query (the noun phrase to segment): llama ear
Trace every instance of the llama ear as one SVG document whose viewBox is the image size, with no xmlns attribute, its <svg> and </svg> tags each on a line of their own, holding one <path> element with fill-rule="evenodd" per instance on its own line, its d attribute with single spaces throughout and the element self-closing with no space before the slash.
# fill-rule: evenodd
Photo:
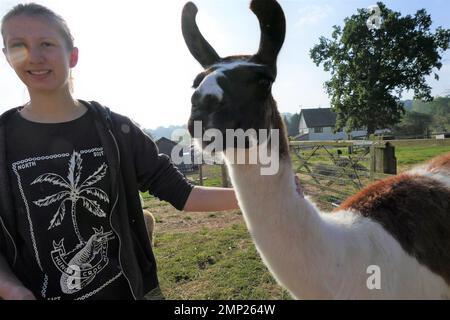
<svg viewBox="0 0 450 320">
<path fill-rule="evenodd" d="M 198 10 L 196 6 L 191 2 L 187 2 L 184 7 L 182 14 L 182 30 L 183 36 L 189 50 L 193 56 L 205 69 L 210 66 L 221 61 L 220 57 L 213 48 L 206 40 L 202 35 L 197 25 L 196 21 L 196 17 Z"/>
<path fill-rule="evenodd" d="M 257 54 L 252 57 L 251 61 L 264 64 L 272 68 L 274 76 L 276 76 L 276 62 L 278 54 L 284 42 L 286 30 L 286 23 L 284 13 L 280 5 L 274 0 L 252 0 L 250 7 L 259 20 L 261 32 L 260 45 Z"/>
</svg>

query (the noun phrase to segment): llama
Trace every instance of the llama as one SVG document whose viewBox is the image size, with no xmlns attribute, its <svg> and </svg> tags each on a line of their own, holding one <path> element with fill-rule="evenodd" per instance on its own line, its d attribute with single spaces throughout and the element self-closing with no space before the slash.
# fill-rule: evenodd
<svg viewBox="0 0 450 320">
<path fill-rule="evenodd" d="M 152 246 L 154 245 L 154 238 L 155 220 L 154 216 L 149 210 L 145 209 L 144 208 L 144 202 L 143 197 L 140 195 L 141 206 L 143 211 L 144 219 L 148 237 Z"/>
<path fill-rule="evenodd" d="M 250 8 L 258 18 L 261 31 L 260 46 L 256 55 L 240 55 L 221 58 L 201 34 L 196 23 L 197 7 L 190 2 L 185 5 L 182 16 L 182 32 L 189 51 L 204 69 L 194 80 L 191 115 L 187 126 L 193 136 L 195 121 L 202 121 L 203 131 L 214 128 L 226 136 L 226 129 L 277 129 L 281 131 L 279 142 L 279 170 L 274 175 L 261 175 L 261 162 L 254 164 L 235 164 L 235 153 L 243 153 L 247 156 L 261 148 L 267 148 L 278 141 L 256 139 L 257 145 L 252 146 L 247 139 L 245 148 L 232 148 L 224 141 L 223 155 L 247 226 L 258 251 L 276 280 L 296 298 L 305 299 L 450 299 L 450 154 L 444 155 L 416 169 L 374 184 L 351 197 L 332 213 L 321 212 L 308 197 L 303 197 L 297 193 L 285 129 L 270 89 L 277 75 L 276 61 L 285 37 L 285 17 L 280 5 L 274 0 L 252 0 Z M 372 270 L 379 271 L 379 285 L 371 286 Z"/>
<path fill-rule="evenodd" d="M 155 219 L 152 213 L 148 210 L 143 210 L 144 218 L 147 232 L 152 248 L 154 245 L 154 233 L 155 223 Z"/>
</svg>

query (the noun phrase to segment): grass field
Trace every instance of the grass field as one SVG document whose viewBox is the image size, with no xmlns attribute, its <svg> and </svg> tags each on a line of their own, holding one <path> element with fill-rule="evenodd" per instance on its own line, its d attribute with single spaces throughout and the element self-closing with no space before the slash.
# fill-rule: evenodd
<svg viewBox="0 0 450 320">
<path fill-rule="evenodd" d="M 396 147 L 396 154 L 399 171 L 403 171 L 410 168 L 418 163 L 424 162 L 438 155 L 443 154 L 450 151 L 450 147 L 446 146 L 434 146 L 432 147 L 421 146 L 417 147 Z"/>
<path fill-rule="evenodd" d="M 259 299 L 263 300 L 280 299 L 292 299 L 286 291 L 279 287 L 262 262 L 253 244 L 240 211 L 201 213 L 186 213 L 178 211 L 168 204 L 160 201 L 147 194 L 143 194 L 146 207 L 152 211 L 156 218 L 155 241 L 154 250 L 158 266 L 158 272 L 162 291 L 167 299 Z M 396 153 L 399 171 L 405 170 L 416 164 L 427 160 L 433 157 L 450 151 L 449 147 L 436 146 L 430 147 L 396 147 Z M 221 186 L 221 175 L 220 166 L 206 166 L 204 170 L 205 186 Z M 192 180 L 199 177 L 192 175 Z"/>
</svg>

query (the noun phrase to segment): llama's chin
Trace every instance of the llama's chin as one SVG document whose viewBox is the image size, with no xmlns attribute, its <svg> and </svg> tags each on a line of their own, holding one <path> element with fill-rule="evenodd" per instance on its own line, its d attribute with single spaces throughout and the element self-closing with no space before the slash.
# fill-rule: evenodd
<svg viewBox="0 0 450 320">
<path fill-rule="evenodd" d="M 244 148 L 238 148 L 234 146 L 226 146 L 225 144 L 220 146 L 214 145 L 214 143 L 205 141 L 199 138 L 193 139 L 194 148 L 202 153 L 204 159 L 208 161 L 212 161 L 216 164 L 221 164 L 225 163 L 225 159 L 234 159 L 230 162 L 227 163 L 234 164 L 256 164 L 258 157 L 258 151 L 260 147 L 259 145 L 252 146 L 248 146 Z M 256 159 L 252 161 L 251 159 Z M 236 160 L 240 159 L 240 161 Z"/>
<path fill-rule="evenodd" d="M 198 138 L 194 138 L 193 141 L 193 145 L 196 150 L 203 151 L 204 149 L 204 147 L 202 139 Z"/>
</svg>

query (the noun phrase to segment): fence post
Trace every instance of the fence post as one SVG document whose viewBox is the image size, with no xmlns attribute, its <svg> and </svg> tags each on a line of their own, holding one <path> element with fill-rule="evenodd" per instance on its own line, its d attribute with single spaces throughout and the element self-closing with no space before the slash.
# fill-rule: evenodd
<svg viewBox="0 0 450 320">
<path fill-rule="evenodd" d="M 393 174 L 397 174 L 397 160 L 395 156 L 395 147 L 388 142 L 382 145 L 376 145 L 376 144 L 371 147 L 371 174 L 374 173 Z"/>
<path fill-rule="evenodd" d="M 199 185 L 202 186 L 203 186 L 203 172 L 202 167 L 203 169 L 203 164 L 200 164 L 199 167 Z"/>
<path fill-rule="evenodd" d="M 222 187 L 227 188 L 229 187 L 228 178 L 227 168 L 225 164 L 223 164 L 221 165 L 222 179 Z"/>
</svg>

